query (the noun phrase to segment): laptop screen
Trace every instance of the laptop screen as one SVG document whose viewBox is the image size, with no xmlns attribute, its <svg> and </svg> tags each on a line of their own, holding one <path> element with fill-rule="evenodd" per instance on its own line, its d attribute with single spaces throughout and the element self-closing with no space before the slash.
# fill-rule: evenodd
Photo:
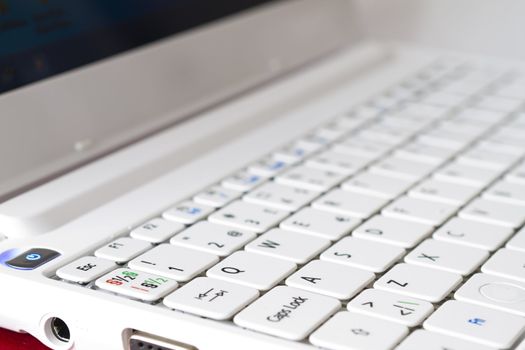
<svg viewBox="0 0 525 350">
<path fill-rule="evenodd" d="M 86 0 L 34 0 L 30 1 L 8 0 L 0 0 L 0 94 L 42 79 L 47 78 L 168 36 L 246 9 L 275 0 Z"/>
</svg>

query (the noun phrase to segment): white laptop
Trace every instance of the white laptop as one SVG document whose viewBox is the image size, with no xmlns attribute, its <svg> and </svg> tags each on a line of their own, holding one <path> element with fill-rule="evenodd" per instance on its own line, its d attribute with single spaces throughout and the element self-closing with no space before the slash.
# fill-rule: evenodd
<svg viewBox="0 0 525 350">
<path fill-rule="evenodd" d="M 0 327 L 33 335 L 50 348 L 86 350 L 348 349 L 451 350 L 520 348 L 525 330 L 525 79 L 520 18 L 525 6 L 519 1 L 415 1 L 280 0 L 72 1 L 51 0 L 36 2 L 0 1 Z"/>
</svg>

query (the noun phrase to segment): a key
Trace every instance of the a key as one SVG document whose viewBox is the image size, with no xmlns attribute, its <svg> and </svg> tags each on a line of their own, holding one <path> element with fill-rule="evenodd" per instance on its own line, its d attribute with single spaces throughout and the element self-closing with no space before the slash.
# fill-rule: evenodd
<svg viewBox="0 0 525 350">
<path fill-rule="evenodd" d="M 483 198 L 495 201 L 499 201 L 511 204 L 525 206 L 525 186 L 518 184 L 505 181 L 500 181 L 487 189 L 483 194 Z"/>
<path fill-rule="evenodd" d="M 363 194 L 350 192 L 340 189 L 334 189 L 313 202 L 312 206 L 317 209 L 328 211 L 339 214 L 352 216 L 359 218 L 367 218 L 381 209 L 388 201 L 387 199 L 365 195 Z"/>
<path fill-rule="evenodd" d="M 465 102 L 466 100 L 465 96 L 456 94 L 449 92 L 445 92 L 440 91 L 436 92 L 433 92 L 421 99 L 421 102 L 439 106 L 447 107 L 452 108 L 457 107 Z"/>
<path fill-rule="evenodd" d="M 517 160 L 517 156 L 515 154 L 497 151 L 490 147 L 478 145 L 457 156 L 457 160 L 459 163 L 466 164 L 494 169 L 499 170 L 503 170 L 509 167 Z"/>
<path fill-rule="evenodd" d="M 184 224 L 192 224 L 204 218 L 214 211 L 213 207 L 208 206 L 196 203 L 192 201 L 185 201 L 169 209 L 162 214 L 163 218 L 172 221 L 178 222 Z"/>
<path fill-rule="evenodd" d="M 253 164 L 248 167 L 248 172 L 265 177 L 272 177 L 278 174 L 287 168 L 289 164 L 283 161 L 275 159 L 271 157 L 267 157 Z"/>
<path fill-rule="evenodd" d="M 444 299 L 462 280 L 461 275 L 445 271 L 409 264 L 397 264 L 385 274 L 374 284 L 374 288 L 389 291 L 432 302 L 438 302 Z"/>
<path fill-rule="evenodd" d="M 395 151 L 395 156 L 412 160 L 434 164 L 440 164 L 448 159 L 454 155 L 455 151 L 448 148 L 446 148 L 429 145 L 415 141 L 404 146 Z"/>
<path fill-rule="evenodd" d="M 456 162 L 452 162 L 434 173 L 433 177 L 439 181 L 450 182 L 467 185 L 478 187 L 484 187 L 494 180 L 499 175 L 499 171 L 493 169 L 483 168 Z"/>
<path fill-rule="evenodd" d="M 364 271 L 351 267 L 320 260 L 313 260 L 286 279 L 286 285 L 293 287 L 298 288 L 344 300 L 352 297 L 374 280 L 375 276 L 372 272 Z"/>
<path fill-rule="evenodd" d="M 101 258 L 111 260 L 119 264 L 124 263 L 132 259 L 147 250 L 153 247 L 151 244 L 145 241 L 124 237 L 125 238 L 120 238 L 100 248 L 95 251 L 95 256 Z"/>
<path fill-rule="evenodd" d="M 153 302 L 163 297 L 178 287 L 177 282 L 168 278 L 140 271 L 127 268 L 120 268 L 109 273 L 97 279 L 95 283 L 98 288 L 132 298 L 142 300 L 148 302 Z"/>
<path fill-rule="evenodd" d="M 367 171 L 356 175 L 342 184 L 342 188 L 348 191 L 390 199 L 397 197 L 414 183 L 411 181 L 377 174 Z"/>
<path fill-rule="evenodd" d="M 509 113 L 512 112 L 518 108 L 522 104 L 522 100 L 520 99 L 511 98 L 499 96 L 490 95 L 485 97 L 475 105 L 478 107 L 499 112 Z"/>
<path fill-rule="evenodd" d="M 170 308 L 217 320 L 224 320 L 232 318 L 235 314 L 259 296 L 259 292 L 255 289 L 219 280 L 204 277 L 200 277 L 191 281 L 163 299 L 164 305 Z"/>
<path fill-rule="evenodd" d="M 374 272 L 383 272 L 403 256 L 405 252 L 402 248 L 353 237 L 345 237 L 321 254 L 320 259 L 326 261 L 342 264 Z"/>
<path fill-rule="evenodd" d="M 471 273 L 486 260 L 489 255 L 485 250 L 469 247 L 432 239 L 427 239 L 411 251 L 404 259 L 407 263 L 430 267 L 461 274 L 462 275 L 467 275 Z"/>
<path fill-rule="evenodd" d="M 458 301 L 448 301 L 426 320 L 424 324 L 425 329 L 436 332 L 456 337 L 483 345 L 503 349 L 509 349 L 525 330 L 525 319 L 520 317 L 503 312 L 472 304 L 465 303 Z"/>
<path fill-rule="evenodd" d="M 346 176 L 353 174 L 370 162 L 370 158 L 354 155 L 345 154 L 332 151 L 326 151 L 307 160 L 306 165 L 313 168 L 339 173 Z"/>
<path fill-rule="evenodd" d="M 434 165 L 430 164 L 406 159 L 398 157 L 391 157 L 382 160 L 372 165 L 369 171 L 373 173 L 394 177 L 410 181 L 417 181 L 429 173 L 434 167 Z"/>
<path fill-rule="evenodd" d="M 228 255 L 241 248 L 247 243 L 255 238 L 256 234 L 253 232 L 223 225 L 216 224 L 206 221 L 202 221 L 190 227 L 174 237 L 170 241 L 171 244 L 200 250 L 206 252 L 223 257 Z"/>
<path fill-rule="evenodd" d="M 428 350 L 494 350 L 494 348 L 477 344 L 453 337 L 437 333 L 419 329 L 410 334 L 395 350 L 419 350 L 423 349 Z"/>
<path fill-rule="evenodd" d="M 524 207 L 506 203 L 492 201 L 484 199 L 476 199 L 465 207 L 459 212 L 459 216 L 463 218 L 491 224 L 499 225 L 512 228 L 520 227 L 525 221 L 525 212 Z"/>
<path fill-rule="evenodd" d="M 525 283 L 520 282 L 505 278 L 482 273 L 479 273 L 474 275 L 454 293 L 455 299 L 466 302 L 480 305 L 525 317 Z"/>
<path fill-rule="evenodd" d="M 513 229 L 497 225 L 493 225 L 465 219 L 454 217 L 438 229 L 433 235 L 434 239 L 478 248 L 490 251 L 494 251 L 504 243 L 512 234 L 512 230 Z"/>
<path fill-rule="evenodd" d="M 382 243 L 389 244 L 405 248 L 409 248 L 413 247 L 432 232 L 434 226 L 387 217 L 380 215 L 376 215 L 355 229 L 352 234 L 354 237 L 376 241 Z"/>
<path fill-rule="evenodd" d="M 414 198 L 405 196 L 399 198 L 382 210 L 382 214 L 388 217 L 397 218 L 411 221 L 434 226 L 440 225 L 456 212 L 457 208 L 456 206 Z"/>
<path fill-rule="evenodd" d="M 295 211 L 307 204 L 320 194 L 318 192 L 302 188 L 297 188 L 276 183 L 272 181 L 266 183 L 244 196 L 243 199 L 248 202 L 274 208 L 290 211 Z"/>
<path fill-rule="evenodd" d="M 222 186 L 213 186 L 194 196 L 193 200 L 197 203 L 202 204 L 216 208 L 220 208 L 236 199 L 240 197 L 242 193 L 241 192 L 226 188 Z"/>
<path fill-rule="evenodd" d="M 279 175 L 275 179 L 276 182 L 284 185 L 315 191 L 325 191 L 339 183 L 344 179 L 344 175 L 335 172 L 313 168 L 301 165 L 294 168 L 292 168 Z"/>
<path fill-rule="evenodd" d="M 361 136 L 353 135 L 335 144 L 332 148 L 333 151 L 345 154 L 361 156 L 371 159 L 375 159 L 384 154 L 390 150 L 392 146 L 390 144 L 373 140 L 367 139 Z"/>
<path fill-rule="evenodd" d="M 115 263 L 111 261 L 91 256 L 87 256 L 76 260 L 64 266 L 57 270 L 56 275 L 60 278 L 69 281 L 81 284 L 86 284 L 107 273 L 115 269 L 116 267 Z"/>
<path fill-rule="evenodd" d="M 246 308 L 234 317 L 234 322 L 239 326 L 275 336 L 292 340 L 301 340 L 305 338 L 315 329 L 327 319 L 341 307 L 340 302 L 336 299 L 285 286 L 278 286 L 267 293 Z"/>
<path fill-rule="evenodd" d="M 330 241 L 327 239 L 290 231 L 286 231 L 281 229 L 273 229 L 259 237 L 247 245 L 244 250 L 252 252 L 290 261 L 299 264 L 303 264 L 309 261 L 330 245 Z"/>
<path fill-rule="evenodd" d="M 390 125 L 380 122 L 373 124 L 359 132 L 358 135 L 367 138 L 391 144 L 398 144 L 404 141 L 411 136 L 412 136 L 415 131 L 410 128 L 406 128 L 399 125 Z"/>
<path fill-rule="evenodd" d="M 479 193 L 479 191 L 476 187 L 441 181 L 433 179 L 427 179 L 410 190 L 409 195 L 411 197 L 435 201 L 457 206 L 462 205 Z"/>
<path fill-rule="evenodd" d="M 313 154 L 320 150 L 323 146 L 317 143 L 307 142 L 303 140 L 300 140 L 282 148 L 274 153 L 272 156 L 275 160 L 282 161 L 287 163 L 292 164 L 296 163 Z"/>
<path fill-rule="evenodd" d="M 305 207 L 280 223 L 280 228 L 290 231 L 313 235 L 334 241 L 349 233 L 352 229 L 361 223 L 359 219 L 351 216 L 338 214 L 320 210 L 309 207 Z"/>
<path fill-rule="evenodd" d="M 465 147 L 470 143 L 475 140 L 476 136 L 466 134 L 461 132 L 457 132 L 453 130 L 440 128 L 435 128 L 431 130 L 424 133 L 417 137 L 416 141 L 433 146 L 440 147 L 444 147 L 456 151 Z"/>
<path fill-rule="evenodd" d="M 242 171 L 225 179 L 221 182 L 222 186 L 228 189 L 240 192 L 247 192 L 251 190 L 260 185 L 266 181 L 267 177 L 259 175 L 246 171 Z"/>
<path fill-rule="evenodd" d="M 522 164 L 514 169 L 506 175 L 505 180 L 512 183 L 521 184 L 521 185 L 525 184 L 525 164 L 522 163 Z"/>
<path fill-rule="evenodd" d="M 265 232 L 270 228 L 274 226 L 288 216 L 290 212 L 266 207 L 242 201 L 235 201 L 209 216 L 208 221 L 220 224 L 227 225 L 259 233 Z"/>
<path fill-rule="evenodd" d="M 350 301 L 346 306 L 349 311 L 380 318 L 397 323 L 402 324 L 408 327 L 413 327 L 419 325 L 434 309 L 433 305 L 429 302 L 418 299 L 403 296 L 393 293 L 376 289 L 366 289 L 355 298 Z"/>
<path fill-rule="evenodd" d="M 485 273 L 502 277 L 516 280 L 521 282 L 525 282 L 525 252 L 522 252 L 503 248 L 499 250 L 482 266 L 481 270 Z"/>
<path fill-rule="evenodd" d="M 155 218 L 151 220 L 132 230 L 130 234 L 132 238 L 143 240 L 153 243 L 160 243 L 168 239 L 185 228 L 183 224 L 171 221 L 166 220 L 161 218 Z"/>
<path fill-rule="evenodd" d="M 506 248 L 519 251 L 525 252 L 525 227 L 524 227 L 516 233 L 510 241 L 506 244 Z M 508 229 L 509 233 L 508 237 L 509 236 L 510 236 L 512 232 L 512 230 Z"/>
<path fill-rule="evenodd" d="M 321 127 L 315 130 L 304 137 L 303 138 L 305 141 L 325 146 L 333 142 L 342 137 L 345 133 L 345 131 L 332 128 Z"/>
<path fill-rule="evenodd" d="M 169 244 L 162 244 L 141 255 L 129 262 L 130 268 L 150 273 L 164 276 L 179 281 L 187 281 L 199 274 L 206 269 L 217 263 L 219 259 L 215 255 Z"/>
<path fill-rule="evenodd" d="M 261 290 L 267 290 L 273 287 L 296 269 L 296 264 L 289 261 L 273 258 L 258 254 L 242 251 L 234 253 L 207 271 L 207 276 L 243 285 Z"/>
<path fill-rule="evenodd" d="M 391 349 L 402 339 L 408 334 L 408 328 L 402 325 L 360 314 L 349 312 L 339 312 L 310 336 L 309 340 L 313 344 L 319 347 L 333 350 L 354 349 L 358 350 L 363 349 L 368 349 L 387 350 Z"/>
</svg>

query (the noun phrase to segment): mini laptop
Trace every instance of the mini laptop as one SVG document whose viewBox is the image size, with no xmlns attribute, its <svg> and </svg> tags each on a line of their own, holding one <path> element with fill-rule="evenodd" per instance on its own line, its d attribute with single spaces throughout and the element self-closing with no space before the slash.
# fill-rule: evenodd
<svg viewBox="0 0 525 350">
<path fill-rule="evenodd" d="M 31 334 L 52 349 L 200 350 L 219 349 L 508 349 L 521 347 L 525 326 L 525 73 L 522 61 L 515 59 L 519 41 L 505 44 L 519 26 L 511 23 L 524 7 L 489 2 L 304 0 L 82 1 L 53 0 L 36 2 L 0 1 L 0 327 Z M 483 48 L 496 47 L 501 55 L 461 53 L 461 48 L 470 51 L 477 43 Z M 427 49 L 423 39 L 449 49 Z M 454 31 L 445 41 L 437 40 L 437 34 Z M 404 38 L 413 44 L 391 43 Z"/>
</svg>

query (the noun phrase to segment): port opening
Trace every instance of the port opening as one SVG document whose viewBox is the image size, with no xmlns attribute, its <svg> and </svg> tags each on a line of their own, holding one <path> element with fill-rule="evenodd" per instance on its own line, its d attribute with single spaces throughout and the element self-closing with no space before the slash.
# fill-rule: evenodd
<svg viewBox="0 0 525 350">
<path fill-rule="evenodd" d="M 131 336 L 129 342 L 129 350 L 198 350 L 197 348 L 191 345 L 146 333 L 140 332 L 135 331 Z"/>
<path fill-rule="evenodd" d="M 69 343 L 70 339 L 71 341 L 71 336 L 69 328 L 65 322 L 61 319 L 57 317 L 53 317 L 50 321 L 50 326 L 52 335 L 58 340 L 64 343 Z"/>
</svg>

